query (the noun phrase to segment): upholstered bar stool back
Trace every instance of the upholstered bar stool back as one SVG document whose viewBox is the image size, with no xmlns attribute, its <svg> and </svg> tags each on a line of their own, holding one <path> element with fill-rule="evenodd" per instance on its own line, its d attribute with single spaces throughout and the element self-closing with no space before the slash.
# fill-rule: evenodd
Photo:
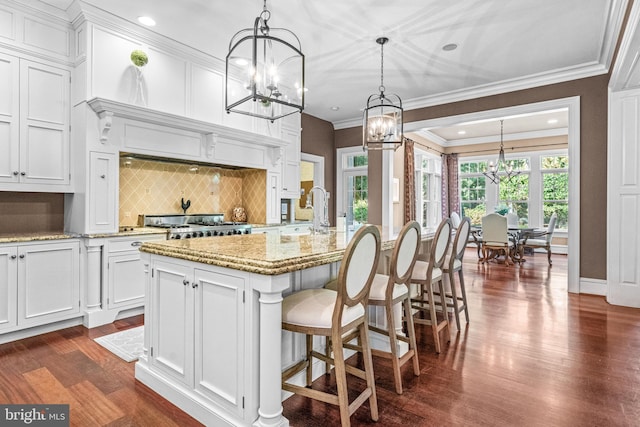
<svg viewBox="0 0 640 427">
<path fill-rule="evenodd" d="M 461 330 L 460 319 L 460 311 L 464 310 L 466 321 L 468 324 L 469 320 L 465 285 L 462 266 L 462 262 L 470 233 L 470 218 L 464 217 L 461 221 L 457 229 L 453 243 L 451 246 L 451 251 L 448 255 L 443 266 L 443 273 L 449 275 L 450 287 L 451 292 L 446 295 L 447 306 L 452 307 L 454 314 L 458 330 Z M 460 293 L 459 295 L 455 281 L 455 273 L 458 272 Z"/>
<path fill-rule="evenodd" d="M 386 328 L 369 325 L 369 329 L 387 337 L 389 341 L 389 349 L 372 349 L 372 355 L 391 359 L 396 393 L 402 394 L 402 380 L 400 368 L 409 361 L 413 362 L 414 375 L 420 375 L 418 356 L 416 346 L 415 330 L 411 314 L 409 290 L 411 278 L 421 242 L 421 227 L 415 220 L 404 225 L 396 240 L 392 254 L 389 269 L 389 275 L 375 274 L 369 298 L 369 305 L 385 307 Z M 399 322 L 403 317 L 395 309 L 402 311 L 407 324 L 407 336 L 402 334 Z M 401 355 L 399 347 L 399 340 L 408 345 L 408 350 Z M 347 348 L 361 349 L 347 344 Z"/>
<path fill-rule="evenodd" d="M 445 295 L 442 270 L 447 254 L 451 239 L 452 227 L 449 219 L 444 219 L 440 224 L 435 233 L 428 258 L 419 256 L 413 270 L 411 282 L 417 285 L 417 289 L 411 292 L 411 308 L 419 311 L 418 316 L 414 318 L 415 323 L 431 325 L 435 342 L 436 352 L 441 353 L 439 334 L 445 328 L 447 341 L 450 341 L 450 327 L 445 304 L 441 301 L 436 301 L 434 297 L 433 285 L 438 284 L 440 296 Z M 438 319 L 435 307 L 436 303 L 442 305 L 442 320 Z"/>
<path fill-rule="evenodd" d="M 345 250 L 338 275 L 336 291 L 328 289 L 309 289 L 294 293 L 285 298 L 282 305 L 282 326 L 285 330 L 306 334 L 306 358 L 283 372 L 282 389 L 339 406 L 342 426 L 350 426 L 350 415 L 368 399 L 372 420 L 377 420 L 378 412 L 371 353 L 369 345 L 367 308 L 369 295 L 380 254 L 380 236 L 377 226 L 370 225 L 361 227 L 355 234 Z M 337 388 L 337 395 L 312 389 L 312 361 L 314 357 L 334 365 Z M 345 364 L 343 349 L 343 337 L 353 329 L 357 330 L 363 353 L 364 370 Z M 346 376 L 347 372 L 366 381 L 366 387 L 353 402 L 349 404 Z M 333 345 L 333 359 L 313 349 L 313 335 L 330 337 Z M 289 378 L 306 369 L 306 387 L 295 385 L 288 382 Z"/>
</svg>

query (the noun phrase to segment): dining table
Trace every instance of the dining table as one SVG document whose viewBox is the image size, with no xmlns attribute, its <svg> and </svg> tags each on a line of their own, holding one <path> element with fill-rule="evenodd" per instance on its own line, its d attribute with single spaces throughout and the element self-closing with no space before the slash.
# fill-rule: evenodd
<svg viewBox="0 0 640 427">
<path fill-rule="evenodd" d="M 524 253 L 518 250 L 518 243 L 525 233 L 536 231 L 538 228 L 523 226 L 508 226 L 507 230 L 510 240 L 512 240 L 514 244 L 509 256 L 514 263 L 518 263 L 525 262 Z M 480 253 L 482 245 L 482 229 L 481 225 L 472 225 L 471 228 L 470 234 L 477 247 L 477 250 L 479 261 L 483 261 L 484 259 Z M 498 254 L 494 254 L 493 258 Z"/>
</svg>

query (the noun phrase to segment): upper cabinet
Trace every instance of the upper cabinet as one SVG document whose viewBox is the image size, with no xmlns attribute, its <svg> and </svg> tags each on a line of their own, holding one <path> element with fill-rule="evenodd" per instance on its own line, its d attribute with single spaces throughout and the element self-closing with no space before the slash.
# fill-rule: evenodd
<svg viewBox="0 0 640 427">
<path fill-rule="evenodd" d="M 70 72 L 64 69 L 6 55 L 0 54 L 0 136 L 0 150 L 5 154 L 0 161 L 0 190 L 12 191 L 70 192 L 70 155 L 69 136 L 70 114 Z"/>
</svg>

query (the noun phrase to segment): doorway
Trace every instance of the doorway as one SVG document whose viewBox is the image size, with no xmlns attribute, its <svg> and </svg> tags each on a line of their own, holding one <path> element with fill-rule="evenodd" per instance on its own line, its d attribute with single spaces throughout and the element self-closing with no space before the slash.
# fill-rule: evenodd
<svg viewBox="0 0 640 427">
<path fill-rule="evenodd" d="M 431 128 L 451 126 L 457 123 L 491 119 L 499 117 L 534 113 L 562 108 L 568 108 L 568 123 L 569 179 L 569 229 L 567 272 L 567 288 L 569 292 L 580 293 L 579 261 L 580 257 L 580 128 L 580 96 L 561 99 L 484 111 L 421 121 L 404 124 L 405 133 L 416 132 L 423 128 Z M 391 167 L 385 163 L 383 167 Z"/>
</svg>

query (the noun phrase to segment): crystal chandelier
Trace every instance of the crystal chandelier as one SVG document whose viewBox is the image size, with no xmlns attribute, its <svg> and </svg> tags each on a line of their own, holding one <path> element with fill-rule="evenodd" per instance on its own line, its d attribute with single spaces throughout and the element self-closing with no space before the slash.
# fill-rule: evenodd
<svg viewBox="0 0 640 427">
<path fill-rule="evenodd" d="M 253 28 L 249 28 L 238 31 L 232 38 L 229 45 L 229 52 L 226 58 L 225 95 L 225 108 L 228 113 L 233 112 L 258 117 L 272 121 L 297 112 L 302 112 L 304 108 L 304 67 L 305 59 L 301 49 L 300 41 L 294 33 L 284 28 L 271 28 L 268 24 L 271 15 L 264 0 L 263 10 L 255 20 Z"/>
<path fill-rule="evenodd" d="M 363 117 L 363 149 L 374 150 L 395 150 L 402 144 L 403 138 L 403 115 L 402 102 L 399 96 L 394 94 L 390 95 L 385 95 L 385 88 L 383 80 L 384 59 L 383 46 L 390 40 L 386 37 L 381 37 L 375 40 L 381 47 L 381 74 L 379 90 L 380 94 L 374 94 L 369 96 Z"/>
<path fill-rule="evenodd" d="M 482 173 L 494 184 L 499 184 L 501 178 L 505 178 L 508 182 L 514 177 L 520 174 L 522 171 L 514 171 L 512 165 L 507 163 L 505 159 L 503 144 L 503 120 L 500 120 L 500 147 L 498 159 L 495 165 L 492 161 L 488 164 L 488 169 Z"/>
</svg>

